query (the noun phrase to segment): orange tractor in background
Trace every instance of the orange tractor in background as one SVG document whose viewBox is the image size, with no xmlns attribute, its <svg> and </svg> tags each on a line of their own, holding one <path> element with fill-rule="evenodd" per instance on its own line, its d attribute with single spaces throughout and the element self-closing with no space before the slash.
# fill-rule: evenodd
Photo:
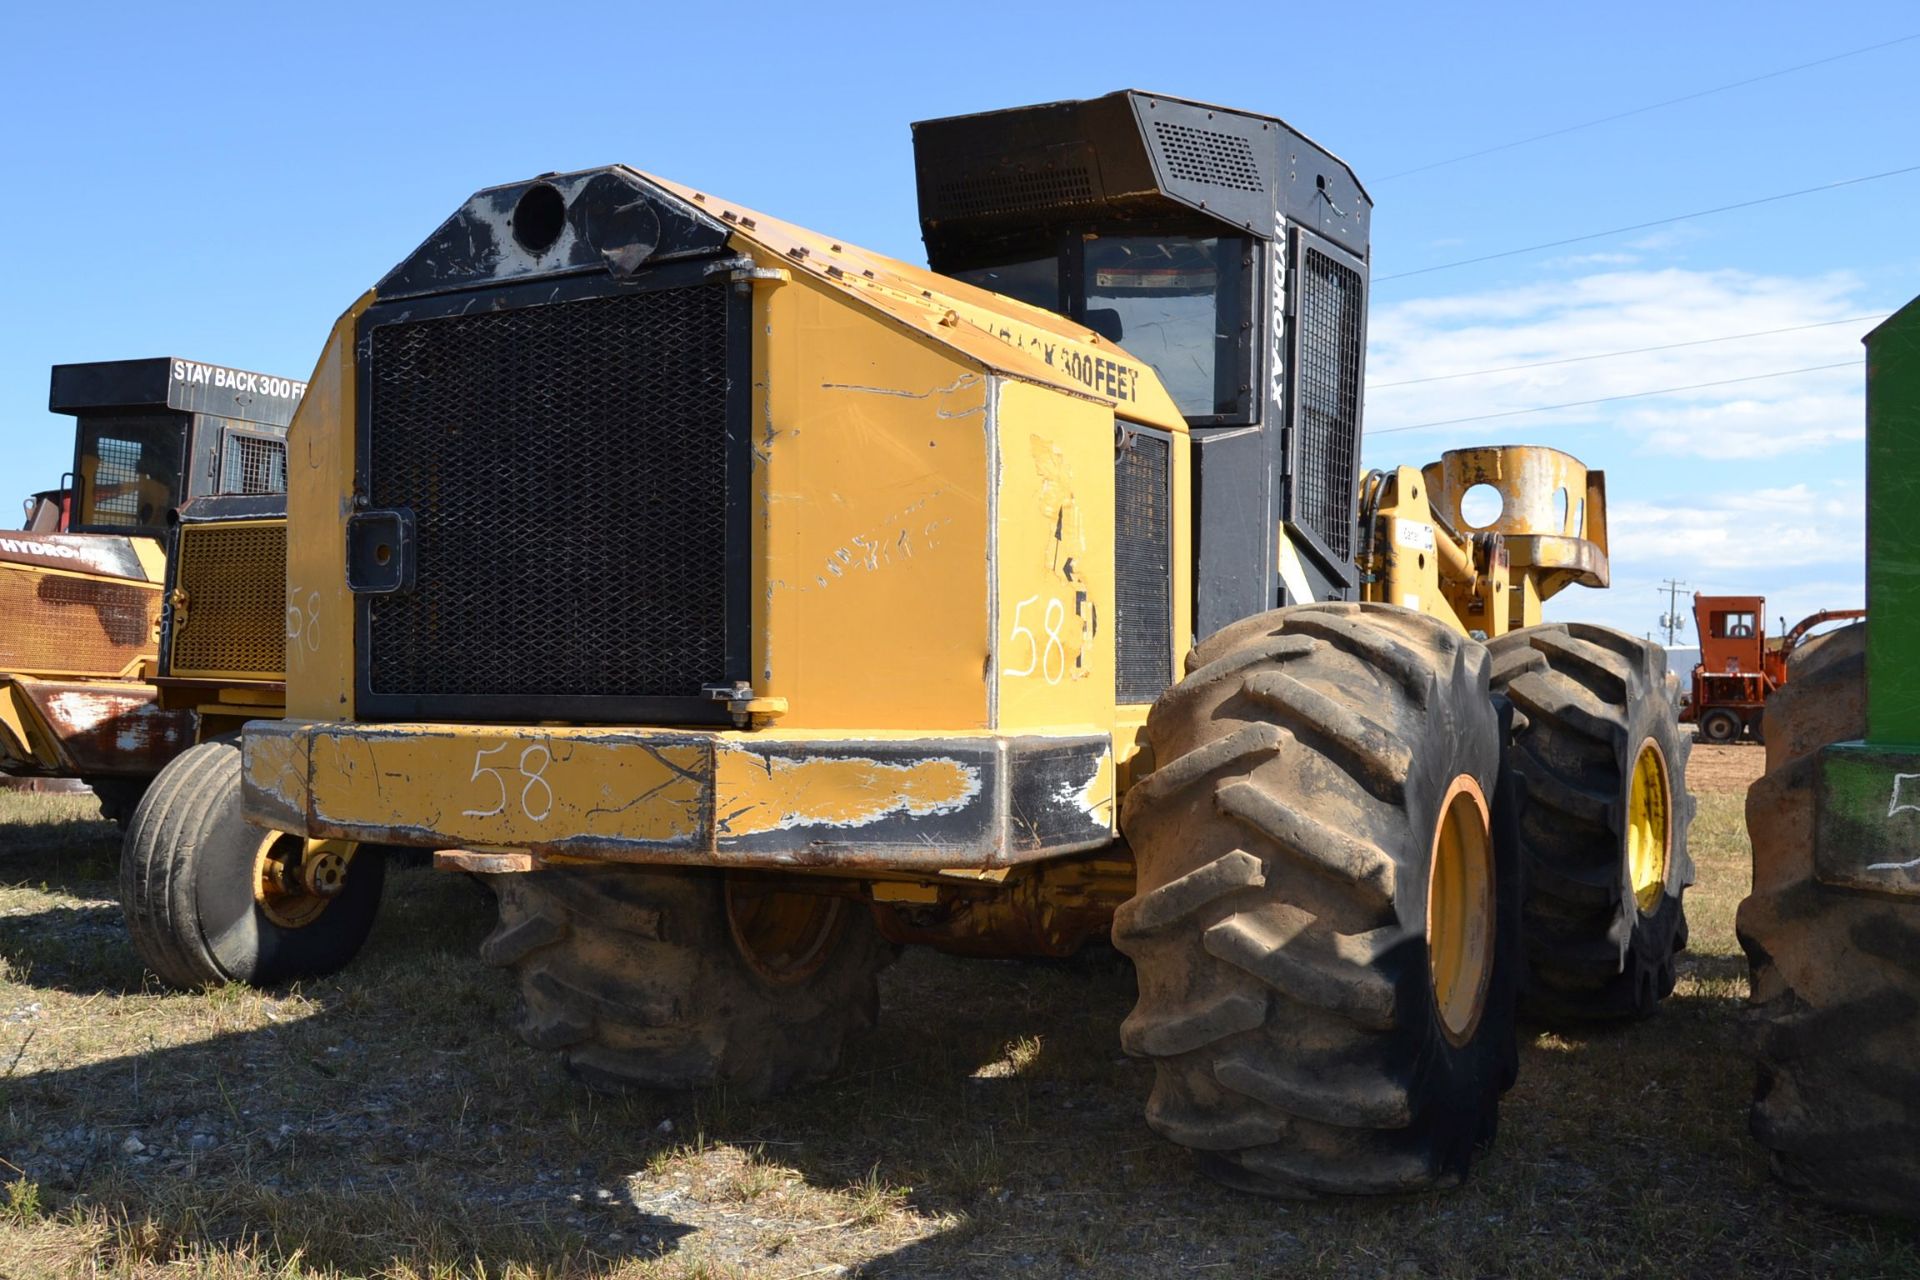
<svg viewBox="0 0 1920 1280">
<path fill-rule="evenodd" d="M 1737 740 L 1743 732 L 1756 741 L 1764 741 L 1763 718 L 1765 699 L 1787 681 L 1788 659 L 1808 633 L 1827 622 L 1865 617 L 1865 609 L 1822 610 L 1806 617 L 1770 644 L 1765 635 L 1765 597 L 1756 596 L 1712 596 L 1695 593 L 1694 611 L 1701 656 L 1693 671 L 1691 690 L 1679 713 L 1680 722 L 1696 724 L 1699 737 L 1709 742 L 1726 743 Z"/>
</svg>

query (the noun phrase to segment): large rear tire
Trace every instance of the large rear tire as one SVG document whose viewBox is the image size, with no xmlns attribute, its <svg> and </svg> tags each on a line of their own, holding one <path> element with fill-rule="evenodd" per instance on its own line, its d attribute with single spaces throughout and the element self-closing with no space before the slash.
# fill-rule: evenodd
<svg viewBox="0 0 1920 1280">
<path fill-rule="evenodd" d="M 1620 1019 L 1647 1016 L 1675 987 L 1675 957 L 1688 939 L 1682 895 L 1695 876 L 1686 841 L 1694 803 L 1684 784 L 1690 744 L 1676 723 L 1677 686 L 1657 645 L 1604 627 L 1576 623 L 1538 625 L 1491 641 L 1494 689 L 1505 692 L 1528 722 L 1516 735 L 1512 766 L 1527 786 L 1519 821 L 1527 884 L 1522 923 L 1528 966 L 1522 1009 L 1549 1020 Z"/>
<path fill-rule="evenodd" d="M 848 1037 L 876 1023 L 878 974 L 894 953 L 876 931 L 869 907 L 857 900 L 813 894 L 756 892 L 751 881 L 708 871 L 607 866 L 556 869 L 487 877 L 499 901 L 499 925 L 481 948 L 486 963 L 515 970 L 521 991 L 515 1030 L 532 1047 L 561 1051 L 567 1068 L 587 1085 L 605 1089 L 685 1089 L 722 1085 L 751 1097 L 825 1077 L 836 1068 Z"/>
<path fill-rule="evenodd" d="M 1136 964 L 1140 998 L 1122 1028 L 1123 1047 L 1157 1065 L 1146 1120 L 1157 1132 L 1196 1152 L 1203 1170 L 1231 1186 L 1274 1196 L 1411 1192 L 1462 1180 L 1477 1145 L 1493 1137 L 1499 1096 L 1515 1077 L 1516 858 L 1495 848 L 1488 811 L 1502 774 L 1499 718 L 1488 694 L 1486 649 L 1425 616 L 1389 605 L 1303 605 L 1244 620 L 1219 632 L 1194 651 L 1187 677 L 1156 702 L 1144 732 L 1158 768 L 1128 791 L 1122 823 L 1137 859 L 1138 893 L 1117 912 L 1113 940 Z"/>
<path fill-rule="evenodd" d="M 1864 624 L 1856 624 L 1804 647 L 1792 660 L 1789 680 L 1768 702 L 1768 771 L 1747 792 L 1747 821 L 1754 854 L 1753 892 L 1739 908 L 1736 927 L 1752 973 L 1750 1020 L 1758 1070 L 1750 1123 L 1754 1136 L 1770 1150 L 1775 1175 L 1798 1190 L 1849 1209 L 1920 1217 L 1920 901 L 1875 896 L 1821 884 L 1814 876 L 1814 781 L 1817 755 L 1827 743 L 1862 738 L 1866 729 Z"/>
<path fill-rule="evenodd" d="M 173 759 L 150 784 L 129 825 L 121 858 L 121 898 L 131 942 L 143 962 L 168 985 L 188 989 L 231 982 L 270 986 L 338 971 L 360 951 L 377 916 L 384 880 L 384 861 L 378 852 L 348 853 L 341 845 L 263 831 L 246 824 L 241 812 L 241 754 L 234 742 L 216 741 L 194 746 Z M 324 893 L 299 887 L 297 868 L 305 858 L 325 858 Z"/>
</svg>

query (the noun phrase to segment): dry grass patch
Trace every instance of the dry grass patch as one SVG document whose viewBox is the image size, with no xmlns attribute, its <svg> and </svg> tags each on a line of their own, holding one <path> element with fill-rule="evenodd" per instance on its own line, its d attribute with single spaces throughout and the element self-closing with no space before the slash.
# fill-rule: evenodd
<svg viewBox="0 0 1920 1280">
<path fill-rule="evenodd" d="M 1913 1230 L 1824 1212 L 1785 1197 L 1744 1132 L 1749 1076 L 1737 1022 L 1746 984 L 1731 925 L 1748 873 L 1738 794 L 1703 795 L 1694 833 L 1693 943 L 1674 999 L 1648 1024 L 1570 1033 L 1525 1029 L 1522 1078 L 1503 1111 L 1503 1133 L 1468 1187 L 1448 1195 L 1372 1204 L 1276 1204 L 1214 1187 L 1140 1121 L 1151 1070 L 1119 1053 L 1115 1031 L 1132 998 L 1130 971 L 1105 950 L 1063 966 L 975 962 L 911 952 L 884 980 L 882 1030 L 859 1043 L 837 1079 L 782 1099 L 588 1094 L 502 1028 L 513 997 L 507 979 L 472 959 L 492 920 L 489 895 L 464 878 L 402 870 L 366 955 L 345 975 L 282 992 L 165 993 L 142 976 L 122 940 L 113 884 L 116 835 L 81 797 L 0 797 L 0 1160 L 0 1276 L 215 1277 L 709 1277 L 993 1277 L 1661 1275 L 1920 1275 Z"/>
</svg>

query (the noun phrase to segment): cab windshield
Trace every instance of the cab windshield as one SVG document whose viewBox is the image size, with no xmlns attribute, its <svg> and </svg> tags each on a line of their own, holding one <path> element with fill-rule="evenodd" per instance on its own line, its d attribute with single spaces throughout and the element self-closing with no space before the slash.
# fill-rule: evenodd
<svg viewBox="0 0 1920 1280">
<path fill-rule="evenodd" d="M 1250 241 L 1239 237 L 1174 236 L 1089 236 L 1074 242 L 1059 255 L 955 272 L 959 279 L 1071 317 L 1152 366 L 1184 417 L 1212 423 L 1250 421 Z"/>
<path fill-rule="evenodd" d="M 179 502 L 184 436 L 182 424 L 177 415 L 149 417 L 135 416 L 82 420 L 78 455 L 78 502 L 74 528 L 162 535 L 168 511 Z"/>
<path fill-rule="evenodd" d="M 1237 348 L 1245 339 L 1241 244 L 1217 238 L 1157 237 L 1117 237 L 1085 242 L 1085 324 L 1152 365 L 1182 413 L 1189 418 L 1237 414 L 1245 397 Z"/>
</svg>

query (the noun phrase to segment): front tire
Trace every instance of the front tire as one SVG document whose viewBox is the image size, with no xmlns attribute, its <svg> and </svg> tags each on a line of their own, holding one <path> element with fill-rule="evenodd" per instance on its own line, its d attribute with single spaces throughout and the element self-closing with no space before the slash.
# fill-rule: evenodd
<svg viewBox="0 0 1920 1280">
<path fill-rule="evenodd" d="M 131 940 L 142 961 L 167 984 L 185 989 L 236 982 L 265 987 L 336 972 L 358 954 L 377 916 L 386 868 L 378 853 L 353 855 L 338 844 L 263 831 L 246 824 L 241 812 L 241 752 L 232 741 L 197 744 L 168 763 L 148 788 L 128 827 L 121 859 L 121 901 Z M 297 872 L 303 859 L 327 858 L 323 892 L 301 887 Z"/>
<path fill-rule="evenodd" d="M 613 1091 L 635 1088 L 682 1090 L 723 1084 L 745 1096 L 761 1096 L 831 1074 L 849 1037 L 876 1024 L 878 1001 L 877 975 L 894 954 L 875 929 L 870 909 L 857 899 L 757 890 L 752 882 L 709 871 L 605 866 L 554 869 L 486 877 L 499 901 L 499 925 L 482 946 L 483 961 L 515 971 L 521 991 L 515 1030 L 532 1047 L 561 1051 L 567 1069 L 589 1086 Z"/>
<path fill-rule="evenodd" d="M 1701 740 L 1718 745 L 1729 744 L 1739 739 L 1743 728 L 1741 720 L 1737 713 L 1724 708 L 1716 708 L 1706 712 L 1698 719 L 1698 733 Z"/>
<path fill-rule="evenodd" d="M 1135 961 L 1141 994 L 1121 1033 L 1125 1050 L 1156 1062 L 1148 1125 L 1196 1153 L 1206 1173 L 1237 1188 L 1274 1196 L 1398 1193 L 1449 1185 L 1464 1179 L 1476 1146 L 1493 1136 L 1499 1095 L 1514 1080 L 1515 858 L 1496 853 L 1488 809 L 1501 775 L 1500 727 L 1488 693 L 1486 651 L 1430 618 L 1391 605 L 1305 605 L 1246 619 L 1209 638 L 1189 659 L 1189 675 L 1154 704 L 1145 731 L 1157 769 L 1128 792 L 1122 822 L 1137 859 L 1138 893 L 1116 913 L 1113 941 Z"/>
<path fill-rule="evenodd" d="M 1650 1014 L 1675 985 L 1675 957 L 1688 938 L 1682 896 L 1694 877 L 1686 839 L 1694 802 L 1684 786 L 1690 743 L 1682 736 L 1675 714 L 1677 686 L 1657 645 L 1604 627 L 1577 623 L 1538 625 L 1492 640 L 1493 688 L 1504 691 L 1529 723 L 1515 735 L 1514 768 L 1527 787 L 1519 821 L 1527 884 L 1522 923 L 1529 971 L 1521 1002 L 1530 1014 L 1556 1021 L 1635 1018 Z"/>
</svg>

